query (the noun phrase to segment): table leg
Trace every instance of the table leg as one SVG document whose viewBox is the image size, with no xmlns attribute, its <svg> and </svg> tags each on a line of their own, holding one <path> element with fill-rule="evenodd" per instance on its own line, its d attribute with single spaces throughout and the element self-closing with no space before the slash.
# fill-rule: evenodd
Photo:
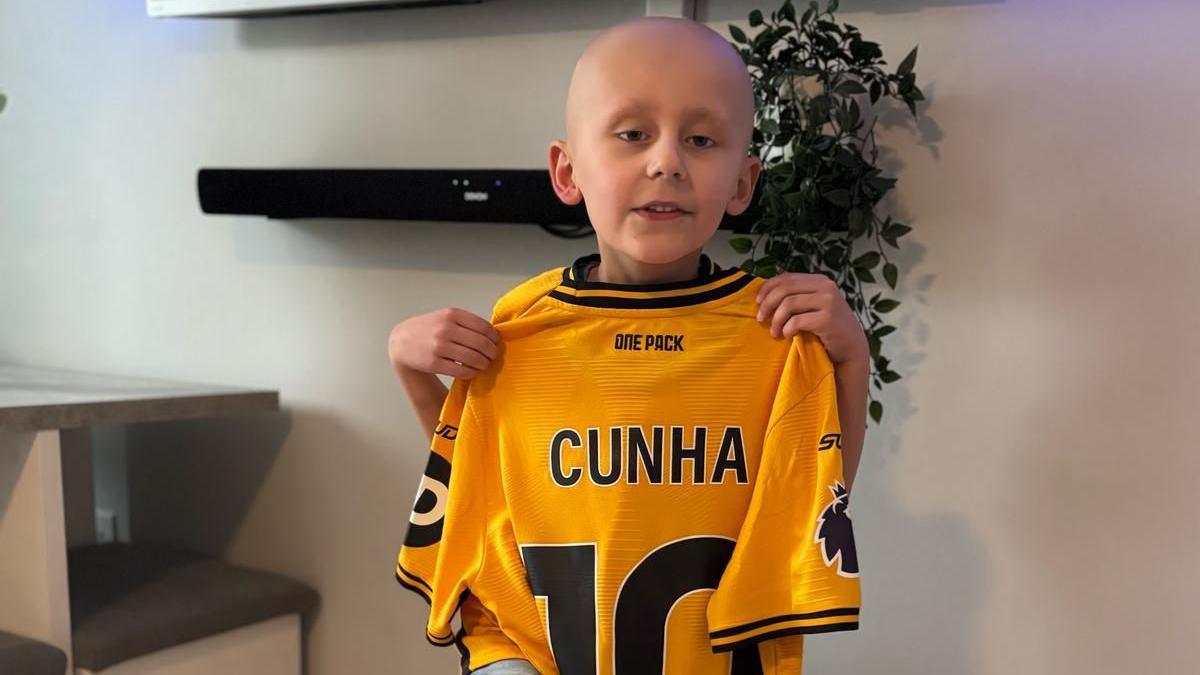
<svg viewBox="0 0 1200 675">
<path fill-rule="evenodd" d="M 60 435 L 58 431 L 18 432 L 0 430 L 0 599 L 0 629 L 51 644 L 63 650 L 69 656 L 67 673 L 71 672 L 71 637 Z"/>
</svg>

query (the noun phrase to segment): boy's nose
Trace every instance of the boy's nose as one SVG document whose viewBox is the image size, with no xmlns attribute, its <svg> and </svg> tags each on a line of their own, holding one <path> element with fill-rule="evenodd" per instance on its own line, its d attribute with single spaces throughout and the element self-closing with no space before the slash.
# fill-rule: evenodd
<svg viewBox="0 0 1200 675">
<path fill-rule="evenodd" d="M 651 177 L 658 177 L 659 174 L 666 174 L 681 180 L 686 177 L 686 169 L 679 152 L 673 149 L 657 150 L 649 163 L 648 169 Z"/>
</svg>

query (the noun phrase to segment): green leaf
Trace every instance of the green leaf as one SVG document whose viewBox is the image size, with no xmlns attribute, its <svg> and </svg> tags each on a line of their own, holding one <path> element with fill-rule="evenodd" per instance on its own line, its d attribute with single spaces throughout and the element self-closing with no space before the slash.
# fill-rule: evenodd
<svg viewBox="0 0 1200 675">
<path fill-rule="evenodd" d="M 791 1 L 792 0 L 787 0 L 780 10 L 780 16 L 794 23 L 796 20 L 795 9 Z"/>
<path fill-rule="evenodd" d="M 869 283 L 873 283 L 876 281 L 874 276 L 868 269 L 855 267 L 853 271 L 854 276 L 863 282 Z"/>
<path fill-rule="evenodd" d="M 894 326 L 888 325 L 883 325 L 875 329 L 874 335 L 880 338 L 884 337 L 890 334 L 896 330 Z"/>
<path fill-rule="evenodd" d="M 885 383 L 891 383 L 901 379 L 901 375 L 891 370 L 887 370 L 880 374 L 880 379 Z"/>
<path fill-rule="evenodd" d="M 824 198 L 838 206 L 845 208 L 850 207 L 850 192 L 845 189 L 838 189 L 823 193 Z"/>
<path fill-rule="evenodd" d="M 863 226 L 862 222 L 865 216 L 864 212 L 861 209 L 855 208 L 849 211 L 847 219 L 848 229 L 851 231 L 860 230 Z"/>
<path fill-rule="evenodd" d="M 848 168 L 854 168 L 858 166 L 860 162 L 860 158 L 844 146 L 839 146 L 834 156 L 834 160 L 839 164 Z M 848 131 L 851 126 L 850 119 L 844 119 L 843 127 Z"/>
<path fill-rule="evenodd" d="M 829 0 L 827 7 L 827 13 L 832 13 L 837 11 L 839 6 L 839 0 Z"/>
<path fill-rule="evenodd" d="M 880 254 L 875 251 L 869 251 L 859 256 L 852 261 L 851 265 L 856 268 L 873 269 L 879 262 L 881 258 Z"/>
<path fill-rule="evenodd" d="M 881 57 L 882 53 L 878 43 L 856 39 L 850 41 L 850 52 L 854 59 L 861 63 L 868 63 L 873 59 Z M 848 29 L 852 27 L 847 25 Z"/>
<path fill-rule="evenodd" d="M 800 22 L 800 25 L 808 25 L 815 16 L 819 10 L 817 3 L 815 0 L 809 3 L 809 7 L 804 13 Z"/>
<path fill-rule="evenodd" d="M 898 239 L 911 231 L 911 228 L 901 223 L 893 223 L 886 227 L 882 236 L 894 240 Z"/>
<path fill-rule="evenodd" d="M 835 89 L 835 93 L 846 95 L 850 95 L 867 93 L 867 91 L 860 82 L 853 80 L 843 80 Z"/>
<path fill-rule="evenodd" d="M 768 278 L 776 276 L 778 273 L 776 266 L 772 263 L 764 263 L 760 261 L 755 263 L 753 273 L 756 276 L 764 278 Z"/>
<path fill-rule="evenodd" d="M 873 81 L 870 86 L 870 100 L 873 105 L 878 101 L 882 94 L 882 86 L 879 81 Z"/>
<path fill-rule="evenodd" d="M 773 242 L 769 245 L 767 250 L 774 259 L 781 260 L 785 260 L 791 257 L 792 248 L 790 242 L 782 239 L 780 239 Z"/>
<path fill-rule="evenodd" d="M 892 299 L 883 299 L 875 307 L 875 311 L 882 314 L 890 312 L 900 305 L 900 302 Z"/>
<path fill-rule="evenodd" d="M 7 100 L 6 96 L 2 93 L 0 93 L 0 112 L 2 112 L 6 106 Z"/>
<path fill-rule="evenodd" d="M 739 254 L 746 254 L 751 250 L 753 241 L 751 239 L 744 237 L 735 237 L 728 240 L 732 248 Z"/>
<path fill-rule="evenodd" d="M 832 53 L 836 53 L 839 48 L 838 41 L 833 37 L 826 33 L 816 33 L 815 38 L 816 42 L 828 52 Z"/>
<path fill-rule="evenodd" d="M 848 233 L 852 239 L 857 239 L 863 236 L 866 232 L 870 223 L 871 218 L 868 216 L 860 219 L 856 222 L 848 222 Z"/>
<path fill-rule="evenodd" d="M 845 253 L 845 249 L 837 245 L 833 245 L 824 250 L 821 257 L 822 262 L 828 267 L 837 269 L 841 269 L 842 265 L 842 259 Z"/>
<path fill-rule="evenodd" d="M 752 28 L 764 24 L 762 12 L 758 9 L 754 9 L 749 16 L 749 24 Z"/>
<path fill-rule="evenodd" d="M 917 60 L 918 47 L 914 47 L 912 51 L 906 56 L 897 69 L 897 75 L 903 76 L 912 72 L 915 66 L 916 58 Z"/>
<path fill-rule="evenodd" d="M 856 99 L 850 99 L 849 110 L 850 119 L 849 128 L 852 133 L 856 133 L 860 125 L 861 115 L 861 109 Z"/>
<path fill-rule="evenodd" d="M 880 176 L 872 176 L 865 181 L 872 188 L 881 194 L 893 188 L 897 181 L 895 178 L 888 178 Z"/>
<path fill-rule="evenodd" d="M 744 32 L 740 28 L 732 24 L 728 24 L 730 34 L 735 41 L 736 42 L 744 44 L 749 44 L 750 42 Z"/>
<path fill-rule="evenodd" d="M 885 280 L 891 288 L 895 289 L 898 273 L 896 265 L 889 262 L 884 265 L 883 272 Z"/>
<path fill-rule="evenodd" d="M 875 400 L 870 403 L 869 408 L 870 415 L 877 424 L 880 423 L 883 412 L 883 407 L 881 401 Z"/>
</svg>

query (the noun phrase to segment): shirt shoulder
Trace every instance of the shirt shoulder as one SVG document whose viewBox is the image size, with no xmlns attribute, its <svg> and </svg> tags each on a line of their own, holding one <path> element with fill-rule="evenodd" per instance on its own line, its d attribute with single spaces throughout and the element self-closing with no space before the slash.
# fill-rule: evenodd
<svg viewBox="0 0 1200 675">
<path fill-rule="evenodd" d="M 833 364 L 824 345 L 814 333 L 802 331 L 793 337 L 787 367 L 794 368 L 794 373 L 790 379 L 796 386 L 798 395 L 802 396 L 813 391 L 822 379 L 834 372 Z"/>
<path fill-rule="evenodd" d="M 546 270 L 514 286 L 500 297 L 493 306 L 492 320 L 493 324 L 509 321 L 518 318 L 524 314 L 542 298 L 546 296 L 563 281 L 563 266 Z"/>
</svg>

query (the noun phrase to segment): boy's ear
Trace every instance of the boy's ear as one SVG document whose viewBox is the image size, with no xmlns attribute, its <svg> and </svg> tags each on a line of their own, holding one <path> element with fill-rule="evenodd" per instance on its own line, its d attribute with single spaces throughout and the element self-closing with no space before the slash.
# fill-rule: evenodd
<svg viewBox="0 0 1200 675">
<path fill-rule="evenodd" d="M 582 195 L 574 179 L 573 170 L 565 141 L 559 139 L 552 142 L 549 148 L 549 172 L 553 188 L 559 199 L 569 207 L 581 203 Z"/>
<path fill-rule="evenodd" d="M 743 161 L 734 193 L 727 205 L 726 211 L 731 215 L 736 216 L 741 214 L 747 209 L 754 194 L 754 187 L 761 171 L 761 160 L 755 156 L 746 156 Z"/>
</svg>

